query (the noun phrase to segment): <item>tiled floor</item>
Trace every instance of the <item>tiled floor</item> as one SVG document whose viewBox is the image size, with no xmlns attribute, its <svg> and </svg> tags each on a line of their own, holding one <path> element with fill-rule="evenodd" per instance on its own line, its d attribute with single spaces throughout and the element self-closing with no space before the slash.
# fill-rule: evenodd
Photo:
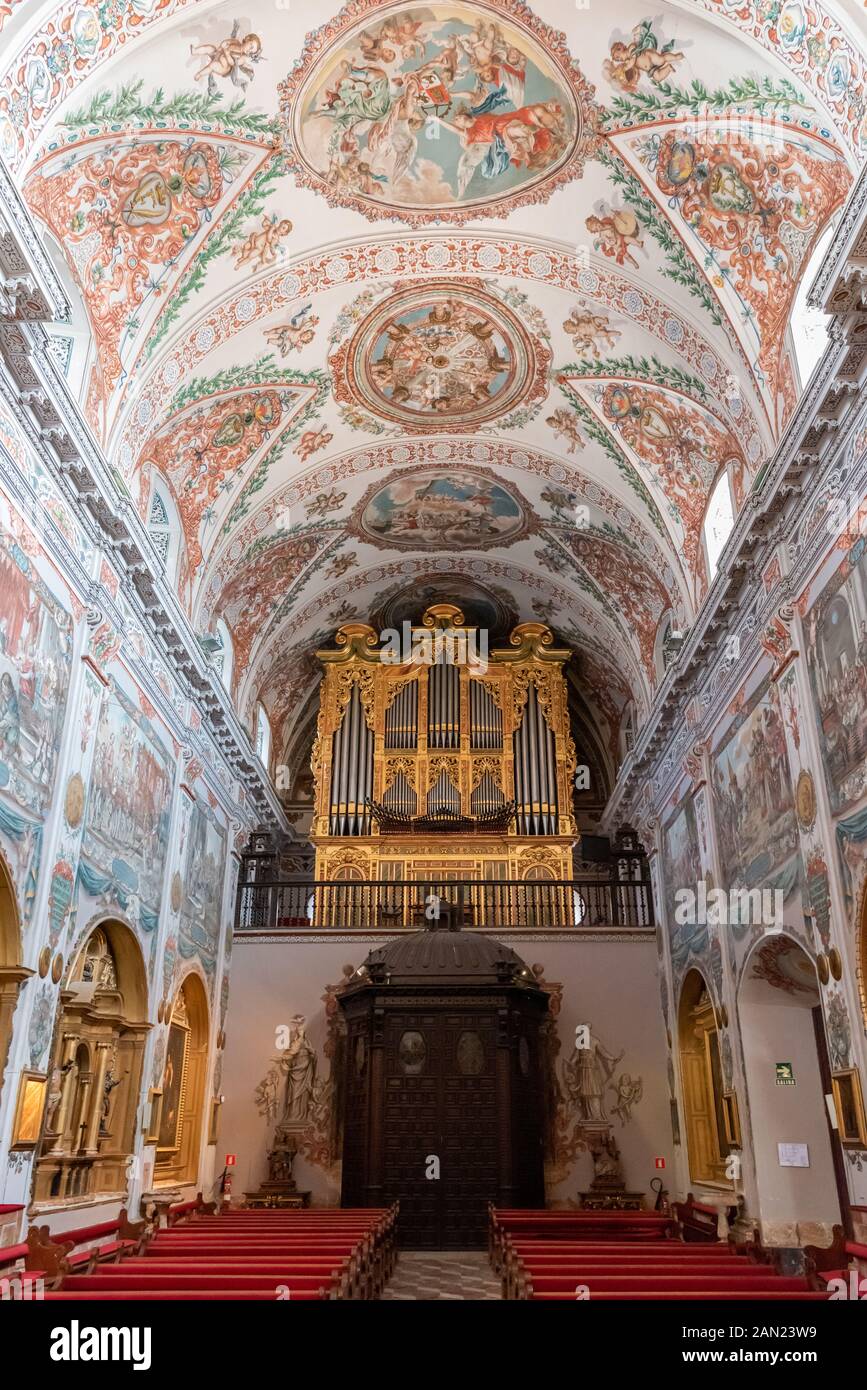
<svg viewBox="0 0 867 1390">
<path fill-rule="evenodd" d="M 402 1252 L 398 1256 L 395 1272 L 382 1295 L 384 1300 L 497 1300 L 501 1298 L 501 1284 L 492 1272 L 487 1253 L 483 1251 L 435 1252 Z"/>
</svg>

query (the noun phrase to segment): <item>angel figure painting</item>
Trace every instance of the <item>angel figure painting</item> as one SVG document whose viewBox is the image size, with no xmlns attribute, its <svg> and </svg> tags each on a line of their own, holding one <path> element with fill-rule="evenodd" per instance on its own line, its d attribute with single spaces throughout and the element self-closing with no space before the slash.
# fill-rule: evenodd
<svg viewBox="0 0 867 1390">
<path fill-rule="evenodd" d="M 242 35 L 240 22 L 236 20 L 229 37 L 218 43 L 204 43 L 189 46 L 191 57 L 204 60 L 195 75 L 196 82 L 206 80 L 208 96 L 214 98 L 218 93 L 218 80 L 228 80 L 242 91 L 246 89 L 254 75 L 253 64 L 258 63 L 262 56 L 262 43 L 258 35 L 252 32 Z"/>
<path fill-rule="evenodd" d="M 328 64 L 314 70 L 295 120 L 295 140 L 303 159 L 337 191 L 394 206 L 440 208 L 504 197 L 564 162 L 573 148 L 579 124 L 575 99 L 552 61 L 527 33 L 467 6 L 450 4 L 398 10 L 350 35 L 330 53 Z"/>
<path fill-rule="evenodd" d="M 675 49 L 673 40 L 663 45 L 654 32 L 651 20 L 645 19 L 633 29 L 631 42 L 613 41 L 610 48 L 610 56 L 603 64 L 603 71 L 612 84 L 629 93 L 636 92 L 643 77 L 657 85 L 668 81 L 673 77 L 685 54 Z"/>
</svg>

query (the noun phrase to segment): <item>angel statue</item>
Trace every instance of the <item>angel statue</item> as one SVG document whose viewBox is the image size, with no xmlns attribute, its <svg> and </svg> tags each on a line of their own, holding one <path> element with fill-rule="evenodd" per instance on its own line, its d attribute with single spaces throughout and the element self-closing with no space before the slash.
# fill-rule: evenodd
<svg viewBox="0 0 867 1390">
<path fill-rule="evenodd" d="M 612 1113 L 618 1115 L 623 1126 L 631 1119 L 632 1107 L 640 1101 L 643 1095 L 643 1079 L 639 1076 L 633 1079 L 629 1073 L 622 1073 L 619 1077 L 614 1088 L 617 1096 L 617 1102 L 612 1108 Z"/>
<path fill-rule="evenodd" d="M 280 1077 L 277 1065 L 272 1065 L 265 1077 L 256 1088 L 254 1095 L 254 1099 L 260 1114 L 267 1119 L 276 1119 Z"/>
</svg>

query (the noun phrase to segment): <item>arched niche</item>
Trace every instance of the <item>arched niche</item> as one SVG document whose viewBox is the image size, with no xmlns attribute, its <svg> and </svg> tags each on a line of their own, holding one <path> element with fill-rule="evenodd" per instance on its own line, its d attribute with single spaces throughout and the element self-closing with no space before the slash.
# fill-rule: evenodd
<svg viewBox="0 0 867 1390">
<path fill-rule="evenodd" d="M 182 981 L 175 995 L 170 1013 L 165 1062 L 162 1080 L 156 1146 L 155 1182 L 158 1186 L 197 1182 L 205 1113 L 205 1099 L 209 1038 L 209 1012 L 207 996 L 202 979 L 192 971 Z"/>
<path fill-rule="evenodd" d="M 816 967 L 801 945 L 783 932 L 760 937 L 746 959 L 738 992 L 738 1013 L 751 1117 L 759 1216 L 763 1237 L 768 1244 L 795 1244 L 794 1228 L 801 1227 L 802 1243 L 826 1244 L 834 1225 L 840 1224 L 841 1212 L 825 1095 L 832 1092 Z M 779 1145 L 799 1146 L 798 1152 L 779 1149 Z"/>
<path fill-rule="evenodd" d="M 728 1188 L 733 1184 L 726 1174 L 731 1142 L 729 1138 L 718 1023 L 708 985 L 700 971 L 692 968 L 685 977 L 680 994 L 678 1017 L 678 1036 L 690 1177 L 693 1182 Z"/>
<path fill-rule="evenodd" d="M 33 972 L 22 965 L 22 942 L 17 902 L 11 874 L 3 857 L 0 853 L 0 1094 L 2 1094 L 3 1081 L 12 1035 L 13 1017 L 21 985 Z"/>
<path fill-rule="evenodd" d="M 40 1208 L 77 1203 L 86 1198 L 101 1200 L 126 1193 L 128 1160 L 134 1151 L 137 1115 L 145 1044 L 149 1028 L 146 968 L 141 948 L 132 930 L 119 920 L 105 919 L 89 926 L 62 982 L 52 1050 L 48 1098 L 39 1155 L 34 1172 L 34 1203 Z"/>
</svg>

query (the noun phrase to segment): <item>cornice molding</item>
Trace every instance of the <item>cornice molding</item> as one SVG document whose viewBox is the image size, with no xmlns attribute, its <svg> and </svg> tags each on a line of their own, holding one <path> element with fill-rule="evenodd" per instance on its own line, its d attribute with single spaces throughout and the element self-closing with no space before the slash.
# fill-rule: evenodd
<svg viewBox="0 0 867 1390">
<path fill-rule="evenodd" d="M 853 264 L 851 260 L 853 249 L 864 229 L 865 212 L 867 208 L 867 165 L 865 165 L 852 189 L 825 258 L 808 291 L 807 302 L 811 307 L 829 312 L 828 303 L 841 278 L 848 280 L 856 279 L 860 284 L 864 283 L 867 261 L 862 260 L 861 264 Z"/>
<path fill-rule="evenodd" d="M 4 164 L 0 159 L 0 320 L 34 320 L 67 322 L 71 316 L 71 306 L 28 214 L 25 205 Z"/>
</svg>

